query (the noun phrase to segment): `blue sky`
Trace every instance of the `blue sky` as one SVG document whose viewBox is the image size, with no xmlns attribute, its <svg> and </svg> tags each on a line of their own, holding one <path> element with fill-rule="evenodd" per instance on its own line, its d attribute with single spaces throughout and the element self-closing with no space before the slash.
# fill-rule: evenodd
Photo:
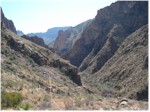
<svg viewBox="0 0 150 112">
<path fill-rule="evenodd" d="M 46 30 L 53 27 L 64 26 L 74 26 L 80 23 L 89 19 L 93 19 L 96 15 L 98 10 L 106 6 L 107 6 L 116 1 L 117 0 L 1 0 L 1 6 L 6 17 L 9 19 L 13 20 L 17 30 L 21 30 L 25 33 L 36 32 L 43 32 L 48 31 Z"/>
</svg>

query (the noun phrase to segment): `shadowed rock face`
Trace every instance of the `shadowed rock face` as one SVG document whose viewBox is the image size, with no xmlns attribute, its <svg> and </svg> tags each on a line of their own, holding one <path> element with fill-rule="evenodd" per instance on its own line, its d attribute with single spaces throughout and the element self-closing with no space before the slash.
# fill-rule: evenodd
<svg viewBox="0 0 150 112">
<path fill-rule="evenodd" d="M 78 26 L 68 28 L 68 29 L 64 31 L 62 30 L 60 30 L 56 39 L 54 42 L 53 48 L 59 52 L 61 54 L 63 54 L 70 50 L 73 46 L 76 41 L 82 36 L 82 33 L 86 27 L 90 26 L 89 25 L 92 21 L 93 20 L 88 20 L 82 23 L 77 25 Z"/>
<path fill-rule="evenodd" d="M 41 38 L 37 36 L 33 36 L 29 37 L 28 35 L 23 35 L 20 37 L 24 37 L 23 38 L 28 40 L 36 44 L 46 48 L 52 51 L 53 52 L 55 52 L 53 48 L 51 48 L 47 45 L 45 44 L 43 38 Z"/>
<path fill-rule="evenodd" d="M 96 16 L 92 23 L 83 31 L 82 36 L 79 40 L 76 41 L 72 49 L 63 56 L 64 58 L 69 60 L 72 64 L 80 68 L 81 71 L 87 70 L 88 68 L 88 72 L 93 73 L 97 72 L 107 61 L 109 59 L 113 56 L 116 51 L 126 37 L 133 32 L 144 25 L 148 23 L 148 2 L 127 2 L 119 1 L 115 3 L 98 11 Z"/>
<path fill-rule="evenodd" d="M 7 28 L 13 32 L 17 34 L 17 33 L 16 29 L 12 20 L 8 20 L 5 16 L 1 7 L 1 21 L 5 26 Z"/>
<path fill-rule="evenodd" d="M 72 68 L 73 66 L 72 65 L 68 66 L 68 64 L 64 62 L 62 62 L 58 59 L 56 60 L 49 65 L 59 68 L 61 71 L 62 72 L 66 74 L 66 75 L 70 77 L 71 80 L 74 80 L 72 81 L 78 85 L 78 86 L 82 86 L 80 75 L 78 75 L 78 70 L 75 66 L 73 70 Z"/>
<path fill-rule="evenodd" d="M 137 93 L 137 100 L 144 100 L 148 101 L 148 86 L 145 87 L 145 88 Z"/>
<path fill-rule="evenodd" d="M 47 47 L 46 46 L 43 39 L 39 37 L 36 36 L 30 37 L 26 35 L 22 35 L 24 36 L 20 36 L 35 43 L 43 47 Z"/>
</svg>

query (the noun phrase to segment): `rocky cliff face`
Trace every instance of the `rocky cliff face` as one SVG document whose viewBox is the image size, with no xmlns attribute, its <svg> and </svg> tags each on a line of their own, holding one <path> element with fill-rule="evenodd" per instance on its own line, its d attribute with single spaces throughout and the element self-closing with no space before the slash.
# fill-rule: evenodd
<svg viewBox="0 0 150 112">
<path fill-rule="evenodd" d="M 4 14 L 2 8 L 1 9 L 1 21 L 2 23 L 0 24 L 4 24 L 6 28 L 10 29 L 11 31 L 17 34 L 16 29 L 12 20 L 7 19 Z"/>
<path fill-rule="evenodd" d="M 71 27 L 64 31 L 60 30 L 58 34 L 58 36 L 54 42 L 53 48 L 59 52 L 59 53 L 63 54 L 71 49 L 75 42 L 77 40 L 81 37 L 83 30 L 87 27 L 88 27 L 92 20 L 87 20 L 89 21 L 86 21 L 74 27 Z"/>
<path fill-rule="evenodd" d="M 139 100 L 148 100 L 148 63 L 148 25 L 145 25 L 127 37 L 123 42 L 115 53 L 104 65 L 99 71 L 92 75 L 88 75 L 86 80 L 87 80 L 92 83 L 94 87 L 97 87 L 101 91 L 104 96 L 126 97 Z"/>
<path fill-rule="evenodd" d="M 95 18 L 91 24 L 83 31 L 82 36 L 81 38 L 76 41 L 73 47 L 69 52 L 64 55 L 64 58 L 69 60 L 72 64 L 80 68 L 81 71 L 85 70 L 88 68 L 92 68 L 88 71 L 91 73 L 94 73 L 98 71 L 107 61 L 109 59 L 113 56 L 116 51 L 126 37 L 133 32 L 142 26 L 148 23 L 148 2 L 127 2 L 119 1 L 115 3 L 114 3 L 109 6 L 99 10 Z"/>
</svg>

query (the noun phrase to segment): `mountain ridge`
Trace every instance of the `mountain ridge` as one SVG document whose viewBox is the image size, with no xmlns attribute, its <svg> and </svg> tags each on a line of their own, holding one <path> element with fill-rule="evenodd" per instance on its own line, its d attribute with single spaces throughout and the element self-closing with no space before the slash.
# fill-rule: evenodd
<svg viewBox="0 0 150 112">
<path fill-rule="evenodd" d="M 85 29 L 82 35 L 82 36 L 83 37 L 76 41 L 72 49 L 63 56 L 64 58 L 68 60 L 74 65 L 80 68 L 81 71 L 85 70 L 87 67 L 92 65 L 93 64 L 98 64 L 99 68 L 97 69 L 100 69 L 103 65 L 114 53 L 127 35 L 128 35 L 145 24 L 149 23 L 148 22 L 148 15 L 147 10 L 148 12 L 148 7 L 147 2 L 121 2 L 117 1 L 119 2 L 114 3 L 109 6 L 99 10 L 94 20 L 89 26 L 89 27 Z M 97 61 L 94 61 L 98 63 L 94 63 L 90 60 L 96 56 L 94 55 L 101 55 Z M 108 49 L 107 47 L 108 45 L 106 44 L 110 44 L 112 43 L 116 43 L 116 47 Z M 108 54 L 112 54 L 110 55 L 104 59 L 103 57 L 105 57 L 102 55 L 106 55 Z M 93 69 L 91 72 L 93 72 L 93 73 L 97 71 Z M 99 60 L 103 60 L 105 61 L 103 62 L 99 62 Z M 136 22 L 135 20 L 136 17 Z M 103 46 L 105 45 L 106 47 Z"/>
<path fill-rule="evenodd" d="M 37 36 L 43 38 L 45 43 L 48 44 L 55 39 L 57 35 L 59 30 L 64 30 L 68 28 L 70 26 L 67 26 L 63 27 L 56 27 L 50 28 L 45 32 L 29 33 L 27 34 L 29 37 L 33 36 Z"/>
<path fill-rule="evenodd" d="M 17 34 L 17 32 L 14 24 L 12 20 L 7 19 L 4 14 L 2 8 L 0 8 L 1 12 L 1 25 L 4 24 L 6 28 L 10 29 L 10 30 L 16 34 Z"/>
</svg>

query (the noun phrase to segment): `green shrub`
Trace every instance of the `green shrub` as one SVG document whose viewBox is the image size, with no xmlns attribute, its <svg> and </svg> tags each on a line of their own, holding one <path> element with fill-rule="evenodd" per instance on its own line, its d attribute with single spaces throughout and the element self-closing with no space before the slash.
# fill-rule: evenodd
<svg viewBox="0 0 150 112">
<path fill-rule="evenodd" d="M 2 96 L 1 103 L 2 109 L 5 108 L 10 108 L 8 107 L 12 108 L 16 108 L 17 104 L 18 106 L 22 100 L 22 95 L 20 93 L 14 92 L 3 92 L 1 98 Z"/>
<path fill-rule="evenodd" d="M 25 102 L 21 103 L 22 104 L 18 107 L 24 110 L 28 110 L 32 107 L 29 103 Z"/>
</svg>

